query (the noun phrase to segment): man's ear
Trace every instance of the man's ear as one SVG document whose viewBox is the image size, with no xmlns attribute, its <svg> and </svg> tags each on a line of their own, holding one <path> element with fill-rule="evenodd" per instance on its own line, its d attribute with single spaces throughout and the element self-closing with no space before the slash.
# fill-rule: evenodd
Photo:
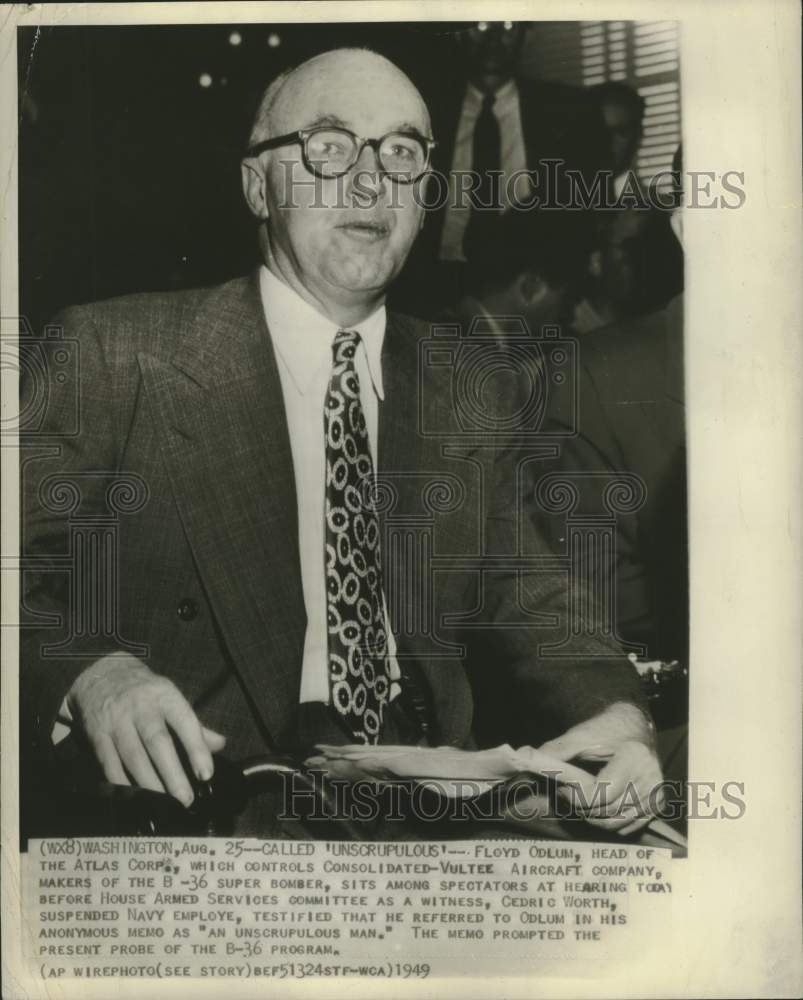
<svg viewBox="0 0 803 1000">
<path fill-rule="evenodd" d="M 547 283 L 537 273 L 530 271 L 524 271 L 518 277 L 516 283 L 516 288 L 517 296 L 521 305 L 530 307 L 537 303 L 548 291 Z"/>
<path fill-rule="evenodd" d="M 597 278 L 601 277 L 602 271 L 602 254 L 600 250 L 594 250 L 589 257 L 588 271 L 591 277 Z"/>
<path fill-rule="evenodd" d="M 243 160 L 241 164 L 241 174 L 244 197 L 253 215 L 262 222 L 268 218 L 269 214 L 265 194 L 265 176 L 255 161 Z"/>
</svg>

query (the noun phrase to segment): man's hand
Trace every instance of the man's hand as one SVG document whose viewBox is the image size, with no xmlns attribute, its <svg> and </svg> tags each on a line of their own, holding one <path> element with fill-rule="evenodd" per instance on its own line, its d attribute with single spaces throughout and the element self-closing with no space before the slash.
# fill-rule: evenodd
<svg viewBox="0 0 803 1000">
<path fill-rule="evenodd" d="M 663 778 L 654 747 L 654 731 L 651 723 L 637 707 L 626 703 L 616 703 L 598 715 L 572 728 L 561 736 L 542 745 L 540 749 L 566 762 L 573 761 L 581 767 L 584 762 L 606 762 L 596 776 L 589 776 L 588 782 L 562 785 L 561 793 L 587 822 L 607 830 L 616 830 L 625 836 L 645 825 L 662 804 L 663 794 L 660 787 Z"/>
<path fill-rule="evenodd" d="M 175 735 L 184 747 L 191 767 L 199 780 L 208 780 L 213 774 L 212 752 L 220 751 L 225 744 L 225 737 L 202 726 L 189 703 L 171 681 L 154 673 L 141 661 L 128 654 L 114 653 L 99 660 L 78 676 L 67 697 L 67 704 L 74 718 L 81 723 L 108 781 L 117 784 L 130 784 L 129 776 L 140 787 L 160 792 L 167 791 L 188 807 L 193 801 L 192 788 L 179 759 L 171 733 Z"/>
</svg>

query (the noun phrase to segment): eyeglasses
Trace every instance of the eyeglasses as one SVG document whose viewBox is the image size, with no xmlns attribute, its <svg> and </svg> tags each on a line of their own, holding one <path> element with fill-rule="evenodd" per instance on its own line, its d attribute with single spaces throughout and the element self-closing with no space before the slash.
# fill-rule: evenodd
<svg viewBox="0 0 803 1000">
<path fill-rule="evenodd" d="M 363 138 L 344 128 L 320 127 L 290 133 L 257 143 L 247 150 L 246 156 L 255 157 L 267 150 L 295 143 L 301 143 L 304 165 L 315 175 L 326 180 L 345 175 L 359 159 L 365 146 L 369 146 L 374 150 L 381 172 L 396 183 L 411 184 L 424 174 L 428 168 L 432 149 L 436 146 L 435 141 L 412 131 L 391 132 L 378 139 Z"/>
</svg>

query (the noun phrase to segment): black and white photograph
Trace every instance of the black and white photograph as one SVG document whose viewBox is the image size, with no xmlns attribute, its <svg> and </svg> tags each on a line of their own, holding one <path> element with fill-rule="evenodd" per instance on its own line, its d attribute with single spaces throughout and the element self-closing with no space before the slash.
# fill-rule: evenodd
<svg viewBox="0 0 803 1000">
<path fill-rule="evenodd" d="M 788 432 L 799 377 L 783 388 L 775 332 L 749 361 L 738 325 L 762 322 L 719 289 L 746 303 L 751 263 L 732 249 L 749 229 L 780 214 L 752 165 L 787 147 L 776 191 L 794 194 L 800 149 L 799 96 L 772 110 L 763 153 L 713 114 L 734 55 L 685 4 L 623 4 L 633 16 L 592 20 L 589 6 L 485 4 L 454 8 L 364 4 L 224 5 L 121 5 L 45 5 L 40 21 L 20 7 L 4 30 L 4 59 L 14 67 L 13 214 L 4 193 L 3 319 L 3 461 L 18 486 L 4 493 L 4 641 L 17 643 L 4 669 L 4 850 L 14 852 L 24 923 L 19 950 L 39 991 L 108 985 L 189 988 L 203 977 L 252 995 L 337 980 L 342 996 L 370 987 L 443 993 L 490 996 L 488 976 L 521 978 L 511 997 L 564 978 L 572 996 L 610 995 L 645 936 L 649 941 L 625 994 L 641 997 L 661 939 L 689 941 L 682 916 L 728 838 L 778 822 L 777 837 L 799 846 L 799 793 L 787 818 L 772 788 L 799 789 L 799 610 L 781 579 L 799 580 L 799 518 L 782 494 L 747 481 L 740 463 L 793 483 L 795 466 L 761 444 L 772 423 Z M 755 946 L 741 974 L 755 996 L 793 996 L 800 981 L 800 888 L 776 897 L 786 924 L 774 950 L 765 933 L 774 911 L 743 883 L 740 907 L 758 906 Z M 776 280 L 778 309 L 799 300 L 800 195 L 775 238 L 756 228 L 756 304 Z M 706 964 L 695 981 L 679 948 L 678 968 L 653 977 L 654 995 L 727 995 L 740 968 L 718 981 Z M 787 510 L 789 529 L 783 556 L 748 541 Z M 759 770 L 761 752 L 784 757 L 787 779 Z M 792 26 L 800 13 L 778 2 L 768 20 Z M 799 76 L 799 40 L 785 41 L 784 64 Z M 743 100 L 744 122 L 755 122 L 762 102 Z M 788 853 L 788 876 L 799 888 L 800 860 Z M 23 996 L 19 971 L 4 996 Z M 798 335 L 787 362 L 801 361 Z"/>
<path fill-rule="evenodd" d="M 670 23 L 504 22 L 439 24 L 53 28 L 23 32 L 21 131 L 21 305 L 33 326 L 23 374 L 23 599 L 30 621 L 23 634 L 21 735 L 32 766 L 22 793 L 31 823 L 70 822 L 71 773 L 57 814 L 44 775 L 84 768 L 105 783 L 166 795 L 191 814 L 205 782 L 212 800 L 230 793 L 230 830 L 259 836 L 282 835 L 282 805 L 266 789 L 242 804 L 215 769 L 215 756 L 264 776 L 254 756 L 315 760 L 318 745 L 482 749 L 504 745 L 539 747 L 554 764 L 592 762 L 587 801 L 565 816 L 574 835 L 635 834 L 662 811 L 682 826 L 688 648 L 682 328 L 683 261 L 680 239 L 681 117 L 676 26 Z M 406 824 L 383 822 L 379 803 L 376 830 L 385 839 Z M 510 800 L 511 821 L 543 812 Z M 69 202 L 57 228 L 44 224 Z M 63 380 L 42 385 L 57 365 Z M 671 771 L 680 790 L 660 785 Z"/>
</svg>

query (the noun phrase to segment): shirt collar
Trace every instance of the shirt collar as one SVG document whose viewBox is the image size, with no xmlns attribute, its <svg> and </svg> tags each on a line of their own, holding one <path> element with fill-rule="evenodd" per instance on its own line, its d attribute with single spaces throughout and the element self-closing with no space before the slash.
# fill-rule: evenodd
<svg viewBox="0 0 803 1000">
<path fill-rule="evenodd" d="M 324 365 L 328 371 L 332 364 L 332 344 L 336 334 L 342 328 L 322 314 L 283 281 L 277 277 L 263 264 L 260 269 L 260 292 L 266 321 L 275 350 L 285 364 L 296 387 L 301 394 L 306 394 L 315 383 L 315 377 Z M 386 324 L 386 310 L 384 304 L 360 323 L 350 327 L 360 334 L 374 390 L 380 399 L 384 399 L 381 360 Z"/>
<path fill-rule="evenodd" d="M 501 113 L 516 99 L 518 92 L 515 80 L 511 78 L 502 85 L 495 93 L 494 111 L 497 115 Z M 466 104 L 473 111 L 479 112 L 485 97 L 485 93 L 469 82 L 466 93 Z"/>
</svg>

